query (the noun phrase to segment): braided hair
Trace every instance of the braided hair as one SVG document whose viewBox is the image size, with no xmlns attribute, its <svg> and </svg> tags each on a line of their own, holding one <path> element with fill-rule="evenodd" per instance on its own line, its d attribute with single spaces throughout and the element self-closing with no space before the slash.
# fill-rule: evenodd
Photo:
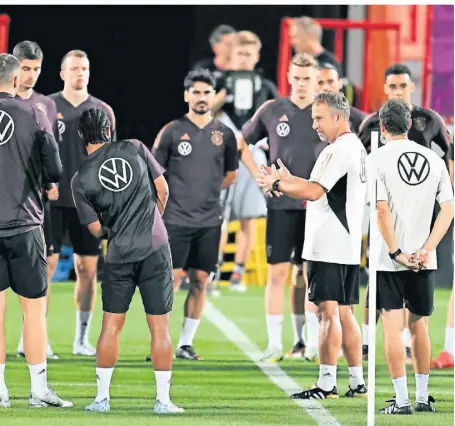
<svg viewBox="0 0 455 426">
<path fill-rule="evenodd" d="M 79 131 L 80 135 L 83 140 L 85 145 L 92 144 L 101 144 L 110 141 L 110 137 L 106 132 L 111 126 L 108 116 L 104 111 L 100 109 L 90 108 L 82 113 L 79 123 Z"/>
</svg>

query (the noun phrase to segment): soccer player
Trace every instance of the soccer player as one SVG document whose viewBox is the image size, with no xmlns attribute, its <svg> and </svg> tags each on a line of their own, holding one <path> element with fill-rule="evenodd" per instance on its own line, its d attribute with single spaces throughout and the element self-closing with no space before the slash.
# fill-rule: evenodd
<svg viewBox="0 0 455 426">
<path fill-rule="evenodd" d="M 270 198 L 268 204 L 266 236 L 268 271 L 266 294 L 266 321 L 269 342 L 262 359 L 268 362 L 277 362 L 283 358 L 282 341 L 282 326 L 284 311 L 284 291 L 290 267 L 289 262 L 293 263 L 292 280 L 291 304 L 294 339 L 294 345 L 288 355 L 294 357 L 306 357 L 311 360 L 317 358 L 318 321 L 315 312 L 307 312 L 307 321 L 313 325 L 308 328 L 310 335 L 306 346 L 303 337 L 303 329 L 305 318 L 306 267 L 302 256 L 305 228 L 305 202 L 285 196 Z M 288 77 L 291 88 L 290 98 L 280 98 L 266 102 L 257 111 L 250 121 L 244 125 L 239 143 L 245 153 L 248 148 L 246 144 L 254 144 L 267 136 L 270 149 L 270 161 L 275 162 L 280 157 L 286 162 L 294 175 L 308 179 L 319 154 L 327 144 L 321 141 L 312 127 L 311 115 L 313 98 L 317 83 L 318 67 L 314 58 L 306 54 L 298 54 L 291 60 Z M 247 166 L 251 174 L 252 169 Z"/>
<path fill-rule="evenodd" d="M 333 65 L 329 63 L 320 63 L 319 67 L 319 71 L 317 93 L 326 92 L 336 92 L 340 91 L 343 87 L 343 81 L 340 77 L 337 68 Z M 358 109 L 350 105 L 350 118 L 349 118 L 351 130 L 358 135 L 359 131 L 359 128 L 361 124 L 366 117 L 366 114 Z"/>
<path fill-rule="evenodd" d="M 395 391 L 395 397 L 390 405 L 379 411 L 384 414 L 413 414 L 408 395 L 406 372 L 406 358 L 403 339 L 404 317 L 404 307 L 409 311 L 408 324 L 411 334 L 412 352 L 416 383 L 416 398 L 414 410 L 418 412 L 435 412 L 434 399 L 428 394 L 428 385 L 431 355 L 431 345 L 428 327 L 428 317 L 432 314 L 435 283 L 435 271 L 437 267 L 436 248 L 448 229 L 454 216 L 452 187 L 445 163 L 435 152 L 407 138 L 411 125 L 411 108 L 404 100 L 395 99 L 385 102 L 379 113 L 381 135 L 387 143 L 374 154 L 377 171 L 377 197 L 376 206 L 379 231 L 375 237 L 380 245 L 377 261 L 377 307 L 381 312 L 384 334 L 384 351 Z M 435 200 L 440 204 L 440 211 L 432 228 L 431 225 Z"/>
<path fill-rule="evenodd" d="M 392 99 L 400 99 L 406 102 L 411 109 L 411 114 L 412 124 L 408 134 L 409 139 L 427 148 L 432 148 L 432 143 L 436 144 L 443 153 L 443 158 L 447 165 L 449 164 L 450 144 L 449 134 L 443 121 L 439 114 L 432 110 L 413 105 L 411 101 L 411 94 L 414 90 L 415 86 L 410 69 L 406 66 L 401 64 L 394 64 L 385 70 L 385 77 L 384 90 L 389 100 Z M 375 112 L 367 117 L 360 126 L 360 130 L 359 137 L 367 150 L 370 151 L 371 147 L 371 131 L 379 131 L 379 112 Z M 366 307 L 366 302 L 368 298 L 368 293 L 365 300 L 363 335 L 363 358 L 368 360 L 368 311 Z M 411 337 L 409 329 L 405 326 L 404 333 L 404 339 L 406 350 L 408 363 L 412 363 L 411 344 Z"/>
<path fill-rule="evenodd" d="M 269 173 L 258 176 L 257 181 L 265 191 L 277 191 L 299 200 L 308 199 L 304 247 L 302 257 L 308 261 L 309 300 L 317 305 L 321 321 L 320 326 L 319 349 L 320 364 L 319 379 L 315 387 L 292 395 L 293 399 L 339 399 L 336 380 L 338 352 L 342 346 L 349 368 L 349 387 L 345 397 L 367 397 L 367 390 L 364 383 L 361 352 L 361 332 L 350 306 L 359 303 L 359 287 L 363 214 L 366 192 L 366 151 L 357 136 L 349 130 L 349 105 L 343 94 L 336 92 L 323 92 L 315 97 L 312 110 L 313 126 L 321 139 L 330 143 L 319 156 L 308 180 L 292 175 L 279 159 L 280 171 L 274 165 Z M 301 157 L 294 157 L 294 161 L 299 161 Z"/>
<path fill-rule="evenodd" d="M 72 190 L 80 221 L 97 238 L 107 237 L 108 244 L 102 289 L 103 311 L 103 325 L 97 348 L 96 372 L 98 389 L 97 397 L 93 403 L 85 407 L 86 411 L 106 412 L 110 410 L 109 401 L 109 388 L 114 368 L 119 355 L 120 336 L 131 301 L 137 286 L 140 291 L 152 339 L 152 358 L 155 371 L 157 394 L 154 412 L 160 414 L 184 412 L 171 402 L 169 396 L 172 362 L 172 350 L 169 327 L 169 313 L 172 309 L 173 295 L 172 265 L 166 230 L 161 216 L 167 203 L 168 189 L 162 169 L 146 147 L 138 140 L 123 140 L 111 144 L 111 122 L 104 110 L 91 108 L 81 114 L 79 132 L 89 154 L 72 180 Z"/>
<path fill-rule="evenodd" d="M 192 360 L 201 359 L 193 347 L 193 340 L 200 322 L 205 300 L 209 274 L 214 271 L 217 262 L 221 228 L 223 219 L 220 198 L 221 190 L 229 187 L 235 180 L 238 167 L 237 143 L 233 131 L 212 116 L 211 109 L 215 98 L 214 79 L 209 70 L 193 70 L 184 79 L 184 98 L 189 107 L 188 113 L 166 125 L 158 134 L 153 149 L 156 159 L 166 170 L 166 176 L 169 186 L 169 202 L 163 218 L 168 231 L 172 255 L 174 282 L 176 289 L 180 283 L 182 270 L 186 265 L 191 250 L 191 267 L 196 269 L 197 280 L 192 280 L 185 303 L 183 328 L 176 353 L 177 358 Z"/>
<path fill-rule="evenodd" d="M 42 187 L 44 182 L 58 182 L 62 173 L 62 168 L 55 139 L 52 135 L 49 122 L 43 114 L 21 100 L 15 98 L 19 86 L 20 64 L 17 58 L 7 53 L 0 55 L 0 198 L 1 202 L 0 215 L 0 407 L 11 407 L 5 380 L 6 341 L 5 334 L 6 291 L 10 287 L 19 297 L 23 313 L 24 329 L 24 351 L 30 373 L 31 387 L 28 404 L 33 408 L 45 408 L 50 407 L 65 408 L 74 406 L 71 402 L 62 400 L 47 384 L 47 366 L 46 353 L 47 341 L 46 318 L 47 269 L 44 238 L 42 229 L 43 221 Z M 43 123 L 48 126 L 46 131 L 41 129 Z"/>
<path fill-rule="evenodd" d="M 27 103 L 39 110 L 47 117 L 54 132 L 56 138 L 58 134 L 56 105 L 50 98 L 34 91 L 34 87 L 42 70 L 43 53 L 38 44 L 32 41 L 22 41 L 15 46 L 13 50 L 13 54 L 20 62 L 20 85 L 17 92 L 17 96 Z M 44 226 L 43 227 L 46 245 L 46 251 L 48 259 L 53 253 L 53 248 L 51 235 L 50 208 L 49 200 L 54 200 L 58 199 L 58 186 L 54 183 L 47 183 L 43 191 Z M 48 273 L 47 277 L 48 281 L 47 294 L 47 312 L 49 309 L 52 273 L 48 263 Z M 17 354 L 25 357 L 23 345 L 23 329 L 17 350 Z M 58 359 L 58 355 L 55 355 L 48 341 L 47 350 L 47 359 Z"/>
<path fill-rule="evenodd" d="M 55 270 L 64 237 L 67 231 L 74 251 L 74 260 L 76 276 L 75 299 L 77 309 L 75 336 L 73 346 L 73 354 L 78 355 L 93 356 L 97 353 L 88 340 L 91 319 L 96 292 L 96 281 L 97 263 L 100 250 L 100 240 L 91 234 L 86 227 L 81 224 L 78 217 L 71 192 L 70 181 L 84 160 L 86 153 L 78 134 L 78 123 L 82 112 L 90 108 L 99 108 L 106 112 L 112 125 L 112 137 L 115 141 L 115 118 L 112 109 L 106 104 L 88 93 L 88 87 L 90 72 L 90 64 L 86 53 L 80 50 L 74 50 L 67 53 L 62 59 L 60 76 L 64 82 L 64 90 L 49 96 L 57 105 L 57 112 L 59 135 L 59 147 L 63 168 L 63 175 L 59 185 L 59 199 L 51 203 L 51 216 L 54 253 L 49 262 L 53 274 Z"/>
</svg>

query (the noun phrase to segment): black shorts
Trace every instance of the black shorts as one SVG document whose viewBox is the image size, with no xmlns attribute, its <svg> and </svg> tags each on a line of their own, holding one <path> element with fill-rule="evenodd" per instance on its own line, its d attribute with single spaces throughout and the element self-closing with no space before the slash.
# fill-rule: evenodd
<svg viewBox="0 0 455 426">
<path fill-rule="evenodd" d="M 278 210 L 268 209 L 266 227 L 266 251 L 268 264 L 275 264 L 287 262 L 291 262 L 298 265 L 303 263 L 302 253 L 304 244 L 305 228 L 306 210 Z"/>
<path fill-rule="evenodd" d="M 49 201 L 44 201 L 43 203 L 44 219 L 43 228 L 46 247 L 46 254 L 48 258 L 54 254 L 54 249 L 52 239 L 52 231 L 51 218 L 50 205 Z"/>
<path fill-rule="evenodd" d="M 409 270 L 405 271 L 390 272 L 382 271 L 377 271 L 377 309 L 394 310 L 406 308 L 412 313 L 419 316 L 430 316 L 434 308 L 433 301 L 435 286 L 435 271 L 431 270 L 423 270 L 417 273 Z"/>
<path fill-rule="evenodd" d="M 82 256 L 98 256 L 101 251 L 101 241 L 91 234 L 87 226 L 81 224 L 77 212 L 76 208 L 51 206 L 52 243 L 54 253 L 60 253 L 66 231 L 68 231 L 69 237 L 75 254 Z"/>
<path fill-rule="evenodd" d="M 173 281 L 172 264 L 169 245 L 167 244 L 155 251 L 143 260 L 136 262 L 119 264 L 109 263 L 105 263 L 103 279 L 101 286 L 102 294 L 103 311 L 111 313 L 127 313 L 137 286 L 140 292 L 146 314 L 153 315 L 164 315 L 172 310 L 173 302 Z"/>
<path fill-rule="evenodd" d="M 10 287 L 16 294 L 29 299 L 36 299 L 46 296 L 47 292 L 47 264 L 44 237 L 43 232 L 41 227 L 34 230 L 10 237 L 0 237 L 0 292 Z"/>
<path fill-rule="evenodd" d="M 209 273 L 215 270 L 218 259 L 218 255 L 221 233 L 221 226 L 207 227 L 198 228 L 167 224 L 166 226 L 169 238 L 172 256 L 172 262 L 175 269 L 191 268 Z"/>
<path fill-rule="evenodd" d="M 330 263 L 314 261 L 308 261 L 309 300 L 317 304 L 321 302 L 330 301 L 336 301 L 340 305 L 355 305 L 359 303 L 360 269 L 360 265 L 350 265 Z"/>
</svg>

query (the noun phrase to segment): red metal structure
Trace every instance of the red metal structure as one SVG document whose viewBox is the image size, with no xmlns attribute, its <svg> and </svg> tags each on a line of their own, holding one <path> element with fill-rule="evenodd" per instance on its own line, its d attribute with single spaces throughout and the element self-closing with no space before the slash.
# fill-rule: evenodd
<svg viewBox="0 0 455 426">
<path fill-rule="evenodd" d="M 396 54 L 395 61 L 400 63 L 400 24 L 394 23 L 373 23 L 366 21 L 358 21 L 335 19 L 316 19 L 322 28 L 335 30 L 335 55 L 339 62 L 343 62 L 343 36 L 345 30 L 358 29 L 365 31 L 364 54 L 364 64 L 367 64 L 371 54 L 371 31 L 394 31 L 396 34 L 395 40 L 396 46 Z M 289 27 L 291 18 L 287 17 L 282 19 L 280 37 L 278 72 L 278 90 L 281 96 L 287 96 L 289 93 L 289 87 L 287 79 L 287 75 L 289 64 L 291 59 L 292 49 L 289 38 Z M 368 102 L 370 75 L 370 67 L 364 66 L 361 109 L 365 111 L 369 111 Z"/>
<path fill-rule="evenodd" d="M 8 40 L 9 30 L 10 18 L 9 16 L 5 14 L 1 14 L 0 17 L 0 53 L 4 53 L 7 52 L 8 48 Z"/>
</svg>

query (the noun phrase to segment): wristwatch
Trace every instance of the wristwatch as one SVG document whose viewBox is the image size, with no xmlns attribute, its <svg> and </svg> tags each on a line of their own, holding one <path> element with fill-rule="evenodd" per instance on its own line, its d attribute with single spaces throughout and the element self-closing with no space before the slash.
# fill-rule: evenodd
<svg viewBox="0 0 455 426">
<path fill-rule="evenodd" d="M 277 180 L 274 182 L 273 182 L 272 186 L 272 190 L 275 191 L 279 191 L 279 184 L 280 180 L 279 179 Z"/>
<path fill-rule="evenodd" d="M 401 249 L 398 249 L 397 251 L 393 253 L 389 253 L 390 258 L 393 260 L 395 260 L 396 257 L 402 253 Z"/>
</svg>

